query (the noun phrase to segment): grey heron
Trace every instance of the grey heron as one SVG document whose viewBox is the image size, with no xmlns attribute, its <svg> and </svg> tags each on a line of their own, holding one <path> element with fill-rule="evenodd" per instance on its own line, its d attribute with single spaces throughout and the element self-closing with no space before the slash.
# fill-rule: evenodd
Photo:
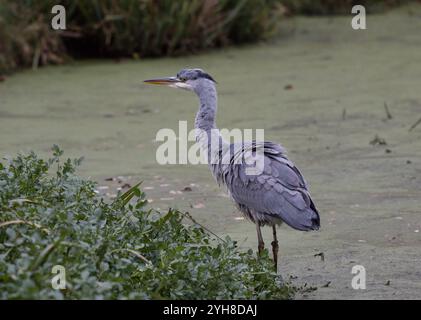
<svg viewBox="0 0 421 320">
<path fill-rule="evenodd" d="M 200 69 L 183 69 L 174 77 L 145 80 L 145 83 L 161 85 L 193 91 L 198 97 L 200 102 L 195 121 L 195 127 L 198 131 L 196 139 L 201 146 L 208 154 L 208 159 L 228 159 L 228 161 L 210 161 L 209 166 L 217 182 L 226 186 L 228 193 L 244 216 L 256 224 L 259 256 L 264 249 L 264 243 L 261 231 L 261 227 L 265 225 L 271 226 L 273 230 L 272 250 L 274 263 L 277 271 L 279 249 L 276 231 L 276 226 L 284 222 L 291 227 L 301 231 L 318 230 L 320 226 L 320 217 L 308 190 L 308 186 L 303 176 L 295 165 L 287 157 L 285 150 L 281 145 L 271 142 L 242 142 L 241 146 L 231 144 L 223 139 L 216 125 L 215 120 L 217 109 L 217 100 L 216 81 L 208 74 Z M 247 174 L 246 170 L 250 166 L 244 157 L 240 157 L 240 161 L 233 161 L 238 158 L 238 151 L 244 155 L 247 150 L 255 150 L 261 147 L 263 163 L 261 171 L 257 174 Z M 217 148 L 212 144 L 210 137 L 216 137 L 218 141 Z M 202 138 L 205 131 L 206 140 Z"/>
</svg>

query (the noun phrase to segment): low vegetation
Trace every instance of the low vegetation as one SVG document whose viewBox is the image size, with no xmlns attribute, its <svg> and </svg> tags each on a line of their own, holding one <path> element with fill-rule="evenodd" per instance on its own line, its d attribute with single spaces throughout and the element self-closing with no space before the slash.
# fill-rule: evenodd
<svg viewBox="0 0 421 320">
<path fill-rule="evenodd" d="M 50 22 L 52 17 L 51 8 L 58 2 L 51 0 L 35 0 L 17 1 L 8 0 L 0 2 L 0 73 L 20 67 L 28 67 L 49 64 L 60 63 L 68 57 L 122 57 L 139 58 L 155 56 L 166 56 L 193 53 L 199 50 L 223 46 L 228 44 L 254 41 L 268 37 L 273 31 L 283 12 L 278 0 L 211 0 L 175 1 L 169 0 L 159 1 L 151 0 L 141 1 L 137 0 L 115 1 L 81 1 L 67 0 L 59 2 L 66 7 L 67 30 L 58 32 L 51 29 Z"/>
<path fill-rule="evenodd" d="M 66 7 L 66 30 L 56 31 L 51 29 L 51 8 L 58 3 L 53 0 L 2 0 L 0 4 L 0 74 L 9 72 L 21 67 L 31 67 L 36 68 L 41 65 L 64 63 L 68 58 L 118 58 L 125 57 L 137 59 L 147 57 L 170 56 L 195 53 L 200 50 L 267 39 L 277 33 L 279 22 L 286 16 L 292 14 L 349 14 L 353 4 L 361 4 L 367 7 L 368 12 L 381 11 L 393 6 L 417 0 L 265 0 L 203 0 L 181 1 L 165 0 L 159 1 L 151 0 L 99 1 L 65 0 L 59 2 Z"/>
<path fill-rule="evenodd" d="M 95 183 L 77 176 L 75 171 L 82 159 L 62 161 L 62 151 L 54 146 L 52 158 L 46 161 L 31 153 L 0 162 L 0 299 L 235 299 L 287 299 L 293 297 L 295 289 L 284 284 L 273 271 L 273 264 L 267 253 L 259 260 L 251 250 L 244 252 L 230 238 L 220 239 L 196 223 L 188 214 L 173 210 L 162 213 L 148 207 L 143 192 L 135 186 L 112 202 L 98 197 L 95 188 Z M 52 289 L 53 269 L 58 264 L 65 268 L 66 289 L 58 290 Z"/>
</svg>

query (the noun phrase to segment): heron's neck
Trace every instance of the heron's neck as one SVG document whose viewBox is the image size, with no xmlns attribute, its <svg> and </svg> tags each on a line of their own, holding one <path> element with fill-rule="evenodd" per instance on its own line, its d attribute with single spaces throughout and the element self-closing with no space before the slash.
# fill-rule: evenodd
<svg viewBox="0 0 421 320">
<path fill-rule="evenodd" d="M 200 102 L 199 109 L 196 115 L 195 123 L 196 135 L 196 140 L 203 152 L 207 155 L 208 163 L 210 165 L 219 163 L 219 159 L 221 156 L 220 152 L 230 147 L 229 144 L 224 140 L 216 126 L 215 120 L 217 108 L 217 95 L 215 87 L 213 86 L 206 86 L 197 92 Z M 214 176 L 219 175 L 215 172 L 213 172 Z"/>
<path fill-rule="evenodd" d="M 217 95 L 216 90 L 214 86 L 205 86 L 197 92 L 198 98 L 199 96 L 200 104 L 199 109 L 196 115 L 195 124 L 195 129 L 200 129 L 208 133 L 212 129 L 216 129 L 216 125 L 215 120 L 217 109 Z"/>
</svg>

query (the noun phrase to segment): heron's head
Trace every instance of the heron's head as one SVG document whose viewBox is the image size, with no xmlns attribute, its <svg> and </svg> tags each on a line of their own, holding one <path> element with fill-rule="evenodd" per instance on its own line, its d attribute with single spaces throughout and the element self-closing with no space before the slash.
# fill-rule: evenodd
<svg viewBox="0 0 421 320">
<path fill-rule="evenodd" d="M 179 88 L 192 91 L 198 93 L 200 89 L 211 86 L 214 86 L 216 82 L 209 74 L 205 72 L 201 69 L 183 69 L 179 71 L 175 77 L 169 77 L 161 78 L 146 80 L 144 82 L 149 84 L 164 85 L 175 88 Z"/>
</svg>

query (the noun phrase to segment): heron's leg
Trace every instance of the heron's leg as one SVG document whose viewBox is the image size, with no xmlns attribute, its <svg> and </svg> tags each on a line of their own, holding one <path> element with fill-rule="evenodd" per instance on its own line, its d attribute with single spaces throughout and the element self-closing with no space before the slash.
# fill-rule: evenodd
<svg viewBox="0 0 421 320">
<path fill-rule="evenodd" d="M 273 227 L 273 237 L 274 239 L 272 243 L 273 258 L 274 262 L 275 270 L 277 273 L 278 267 L 278 252 L 279 248 L 277 238 L 276 230 L 276 226 L 275 224 L 271 227 Z"/>
<path fill-rule="evenodd" d="M 258 252 L 259 256 L 261 255 L 264 249 L 264 243 L 263 239 L 259 222 L 256 222 L 257 235 L 258 239 Z"/>
</svg>

